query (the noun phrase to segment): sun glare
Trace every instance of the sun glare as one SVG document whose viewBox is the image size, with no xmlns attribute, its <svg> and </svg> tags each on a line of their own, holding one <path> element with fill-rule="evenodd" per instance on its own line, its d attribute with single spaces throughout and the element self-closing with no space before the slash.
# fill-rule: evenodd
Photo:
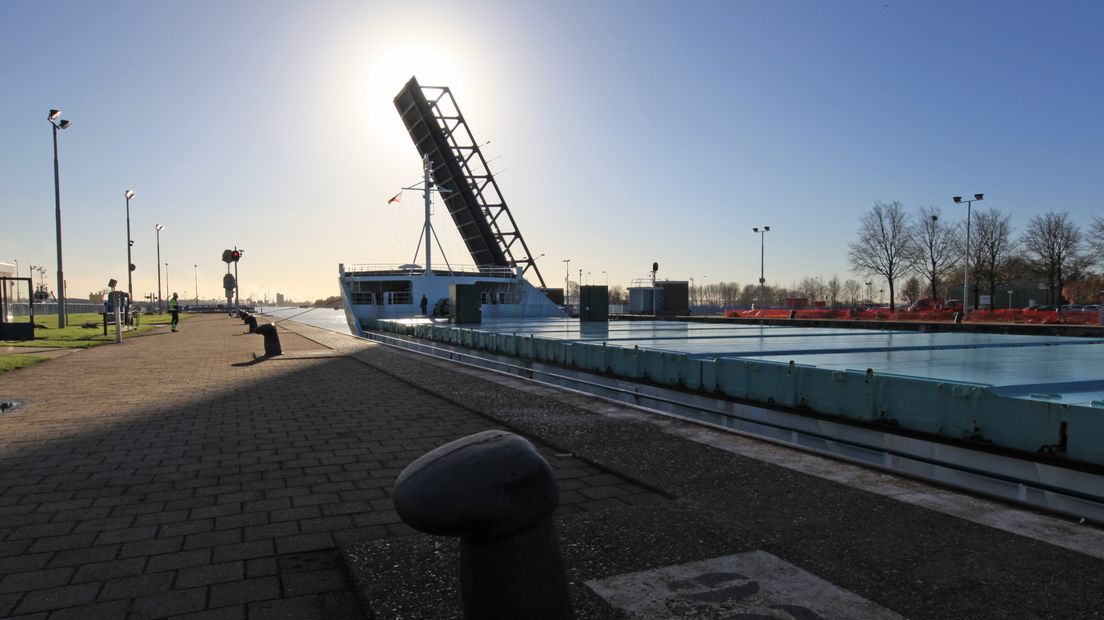
<svg viewBox="0 0 1104 620">
<path fill-rule="evenodd" d="M 405 39 L 397 41 L 383 42 L 372 45 L 362 59 L 364 69 L 360 91 L 363 105 L 359 108 L 373 117 L 372 130 L 380 131 L 382 136 L 394 134 L 402 127 L 394 116 L 392 100 L 402 87 L 412 76 L 417 76 L 422 85 L 449 85 L 455 83 L 466 83 L 466 79 L 459 68 L 463 61 L 454 53 L 447 53 L 436 43 L 427 39 Z"/>
</svg>

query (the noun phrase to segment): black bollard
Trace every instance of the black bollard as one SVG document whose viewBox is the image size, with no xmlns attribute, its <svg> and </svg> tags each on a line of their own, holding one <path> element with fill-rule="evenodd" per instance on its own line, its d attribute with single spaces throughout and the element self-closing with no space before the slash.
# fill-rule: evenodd
<svg viewBox="0 0 1104 620">
<path fill-rule="evenodd" d="M 271 323 L 267 323 L 256 328 L 255 333 L 262 335 L 264 337 L 265 357 L 277 356 L 282 354 L 282 350 L 277 332 L 276 326 Z"/>
<path fill-rule="evenodd" d="M 255 333 L 257 328 L 257 319 L 251 315 L 247 315 L 244 320 L 248 327 L 248 333 Z"/>
<path fill-rule="evenodd" d="M 443 445 L 417 459 L 397 477 L 393 502 L 400 517 L 410 526 L 427 534 L 460 537 L 460 572 L 465 618 L 494 620 L 563 620 L 573 618 L 565 573 L 552 514 L 558 504 L 558 489 L 552 469 L 528 440 L 504 431 L 485 431 Z"/>
</svg>

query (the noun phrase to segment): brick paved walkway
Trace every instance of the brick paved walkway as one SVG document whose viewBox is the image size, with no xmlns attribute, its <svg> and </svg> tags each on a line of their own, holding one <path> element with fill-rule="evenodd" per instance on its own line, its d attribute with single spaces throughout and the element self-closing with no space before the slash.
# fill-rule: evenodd
<svg viewBox="0 0 1104 620">
<path fill-rule="evenodd" d="M 0 377 L 0 398 L 25 400 L 27 404 L 0 418 L 0 616 L 52 618 L 175 617 L 200 618 L 363 617 L 336 548 L 354 542 L 410 534 L 392 510 L 390 495 L 394 478 L 409 462 L 437 445 L 496 425 L 468 410 L 369 366 L 288 331 L 280 332 L 285 357 L 253 363 L 251 353 L 263 351 L 262 338 L 244 333 L 242 322 L 218 314 L 188 318 L 176 334 L 164 330 L 76 353 Z M 656 494 L 538 442 L 561 482 L 563 514 L 656 500 Z M 344 342 L 343 354 L 374 346 Z"/>
</svg>

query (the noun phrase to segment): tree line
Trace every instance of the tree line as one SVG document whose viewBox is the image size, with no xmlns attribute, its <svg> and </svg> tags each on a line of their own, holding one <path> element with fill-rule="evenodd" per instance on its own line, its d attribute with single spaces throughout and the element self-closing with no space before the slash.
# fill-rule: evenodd
<svg viewBox="0 0 1104 620">
<path fill-rule="evenodd" d="M 1094 216 L 1086 234 L 1065 212 L 1050 211 L 1032 218 L 1017 237 L 1009 215 L 993 208 L 974 210 L 969 225 L 969 245 L 967 249 L 967 221 L 945 222 L 938 207 L 923 207 L 910 215 L 900 202 L 876 202 L 861 218 L 856 237 L 848 246 L 848 258 L 852 272 L 883 280 L 888 291 L 890 308 L 895 307 L 897 282 L 905 278 L 906 298 L 915 299 L 917 277 L 924 293 L 933 298 L 957 297 L 949 287 L 953 283 L 962 284 L 962 278 L 969 269 L 970 299 L 962 301 L 978 308 L 981 294 L 987 294 L 995 301 L 999 286 L 1020 282 L 1041 282 L 1046 284 L 1048 305 L 1093 300 L 1103 283 L 1101 273 L 1092 271 L 1104 258 L 1104 219 Z"/>
</svg>

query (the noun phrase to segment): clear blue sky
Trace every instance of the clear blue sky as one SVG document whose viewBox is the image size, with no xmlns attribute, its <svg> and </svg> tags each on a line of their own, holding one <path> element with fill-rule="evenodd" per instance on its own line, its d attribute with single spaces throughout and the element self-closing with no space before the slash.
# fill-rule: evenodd
<svg viewBox="0 0 1104 620">
<path fill-rule="evenodd" d="M 125 188 L 138 192 L 131 204 L 137 296 L 156 289 L 154 224 L 164 224 L 160 245 L 174 291 L 193 296 L 193 264 L 204 296 L 221 294 L 221 251 L 236 244 L 247 251 L 240 265 L 242 292 L 308 299 L 337 294 L 337 263 L 403 263 L 412 260 L 422 213 L 414 193 L 389 207 L 385 200 L 420 177 L 420 162 L 390 101 L 411 74 L 425 84 L 450 85 L 478 140 L 487 140 L 503 194 L 550 284 L 563 284 L 565 258 L 596 282 L 626 285 L 658 260 L 663 278 L 754 283 L 759 273 L 759 238 L 750 228 L 770 224 L 766 242 L 767 281 L 785 285 L 804 276 L 850 277 L 845 253 L 861 215 L 876 200 L 901 200 L 909 210 L 936 204 L 949 219 L 965 217 L 949 197 L 984 191 L 987 205 L 1010 213 L 1018 234 L 1034 214 L 1065 209 L 1083 226 L 1104 211 L 1101 183 L 1104 160 L 1104 3 L 983 1 L 477 2 L 266 1 L 56 2 L 5 0 L 0 5 L 0 208 L 3 217 L 1 261 L 45 265 L 52 290 L 56 271 L 51 140 L 46 110 L 59 107 L 74 125 L 59 136 L 65 261 L 70 297 L 101 289 L 111 276 L 125 282 Z M 437 224 L 451 262 L 470 262 L 442 208 Z"/>
</svg>

